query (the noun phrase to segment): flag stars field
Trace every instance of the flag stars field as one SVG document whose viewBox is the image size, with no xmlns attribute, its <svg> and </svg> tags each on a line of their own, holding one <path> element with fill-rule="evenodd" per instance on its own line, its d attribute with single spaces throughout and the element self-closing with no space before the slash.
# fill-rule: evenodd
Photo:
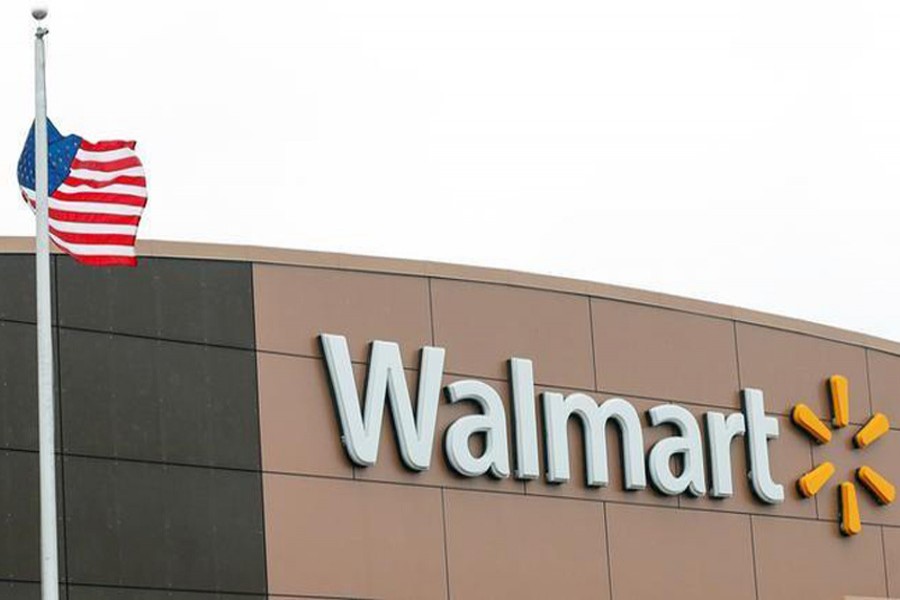
<svg viewBox="0 0 900 600">
<path fill-rule="evenodd" d="M 844 481 L 839 484 L 840 512 L 839 519 L 841 533 L 848 536 L 858 534 L 862 529 L 855 484 L 851 481 Z M 829 380 L 832 414 L 832 427 L 839 429 L 849 425 L 849 382 L 844 376 L 834 375 Z M 807 405 L 800 403 L 795 406 L 791 415 L 792 421 L 818 444 L 828 444 L 832 438 L 832 432 Z M 856 470 L 856 478 L 880 504 L 891 504 L 896 498 L 896 487 L 870 466 L 864 465 Z M 835 473 L 835 466 L 826 460 L 798 479 L 797 485 L 800 492 L 805 498 L 811 498 L 820 492 Z M 876 413 L 853 437 L 854 447 L 864 449 L 888 432 L 890 425 L 888 418 L 883 413 Z"/>
</svg>

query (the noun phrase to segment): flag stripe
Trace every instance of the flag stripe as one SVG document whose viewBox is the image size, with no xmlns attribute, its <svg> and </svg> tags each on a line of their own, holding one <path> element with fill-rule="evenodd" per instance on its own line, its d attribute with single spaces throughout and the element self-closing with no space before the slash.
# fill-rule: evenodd
<svg viewBox="0 0 900 600">
<path fill-rule="evenodd" d="M 85 223 L 103 223 L 121 225 L 130 225 L 137 226 L 140 222 L 140 216 L 115 215 L 96 213 L 82 213 L 50 209 L 49 214 L 49 218 L 59 221 L 65 221 Z"/>
<path fill-rule="evenodd" d="M 90 234 L 74 233 L 61 231 L 51 226 L 50 233 L 60 240 L 70 248 L 74 244 L 89 246 L 110 247 L 111 245 L 118 246 L 133 246 L 135 242 L 135 236 L 131 235 L 107 234 Z"/>
<path fill-rule="evenodd" d="M 100 203 L 84 201 L 70 200 L 58 200 L 52 196 L 49 199 L 49 208 L 52 210 L 58 210 L 70 212 L 131 216 L 140 216 L 143 211 L 143 206 L 121 205 L 110 203 Z M 28 201 L 34 206 L 35 195 L 33 190 L 23 189 L 22 191 Z"/>
<path fill-rule="evenodd" d="M 143 206 L 119 205 L 108 203 L 99 203 L 75 201 L 58 201 L 53 198 L 49 198 L 49 204 L 50 208 L 69 212 L 74 212 L 90 214 L 102 214 L 111 215 L 134 216 L 140 217 L 143 210 Z"/>
<path fill-rule="evenodd" d="M 50 195 L 50 210 L 58 210 L 73 213 L 96 214 L 130 216 L 140 217 L 144 210 L 143 206 L 132 206 L 125 204 L 117 204 L 94 202 L 78 202 L 70 200 L 58 200 Z M 23 189 L 22 193 L 34 209 L 34 190 Z"/>
<path fill-rule="evenodd" d="M 125 225 L 102 223 L 94 223 L 79 221 L 72 221 L 58 220 L 51 217 L 49 221 L 51 227 L 58 232 L 85 234 L 118 235 L 122 235 L 134 237 L 137 232 L 137 226 L 133 225 Z"/>
<path fill-rule="evenodd" d="M 85 161 L 80 160 L 76 157 L 72 162 L 71 169 L 84 169 L 105 172 L 111 172 L 141 166 L 139 159 L 135 156 L 130 157 L 117 160 L 106 161 L 90 160 Z"/>
<path fill-rule="evenodd" d="M 133 244 L 95 244 L 69 243 L 59 238 L 55 233 L 51 232 L 51 237 L 55 243 L 68 252 L 75 255 L 82 256 L 135 256 Z"/>
<path fill-rule="evenodd" d="M 86 151 L 96 152 L 111 150 L 118 150 L 124 148 L 134 149 L 137 143 L 133 141 L 103 141 L 94 143 L 82 140 L 80 148 Z"/>
<path fill-rule="evenodd" d="M 102 150 L 98 151 L 87 151 L 83 146 L 77 152 L 75 158 L 83 162 L 98 162 L 107 163 L 135 157 L 133 150 L 127 147 L 123 148 Z"/>
<path fill-rule="evenodd" d="M 86 179 L 97 181 L 108 181 L 125 176 L 129 176 L 144 177 L 144 172 L 142 167 L 134 167 L 130 168 L 106 172 L 87 169 L 78 169 L 74 168 L 69 172 L 69 177 L 81 180 Z"/>
<path fill-rule="evenodd" d="M 97 189 L 104 188 L 114 185 L 124 185 L 146 187 L 146 177 L 138 176 L 121 175 L 107 180 L 83 179 L 71 176 L 65 180 L 67 184 L 73 186 L 86 186 Z"/>
<path fill-rule="evenodd" d="M 109 266 L 124 266 L 133 267 L 137 266 L 137 258 L 133 256 L 131 257 L 107 255 L 105 256 L 80 256 L 76 257 L 79 262 L 86 265 L 102 267 Z"/>
<path fill-rule="evenodd" d="M 89 202 L 119 204 L 142 207 L 146 204 L 146 197 L 135 196 L 120 194 L 110 194 L 99 192 L 81 192 L 73 194 L 69 194 L 58 191 L 51 194 L 54 199 L 64 202 Z"/>
<path fill-rule="evenodd" d="M 125 185 L 111 183 L 107 184 L 100 188 L 93 187 L 89 185 L 73 185 L 67 180 L 57 188 L 54 196 L 61 193 L 69 196 L 83 193 L 88 194 L 102 193 L 104 195 L 114 194 L 119 195 L 128 195 L 138 197 L 146 197 L 146 188 L 141 186 Z"/>
</svg>

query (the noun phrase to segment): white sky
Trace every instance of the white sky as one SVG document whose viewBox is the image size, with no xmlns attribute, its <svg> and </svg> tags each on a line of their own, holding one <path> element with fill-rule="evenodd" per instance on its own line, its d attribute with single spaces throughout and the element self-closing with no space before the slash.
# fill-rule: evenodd
<svg viewBox="0 0 900 600">
<path fill-rule="evenodd" d="M 51 4 L 48 81 L 51 117 L 60 130 L 93 139 L 137 138 L 152 196 L 139 234 L 145 238 L 240 243 L 427 259 L 533 271 L 627 285 L 764 310 L 900 339 L 900 4 L 895 0 L 679 0 L 544 0 L 187 2 L 58 0 Z M 33 114 L 32 29 L 28 1 L 2 0 L 0 9 L 0 196 L 0 235 L 32 235 L 32 217 L 18 196 L 14 168 Z"/>
</svg>

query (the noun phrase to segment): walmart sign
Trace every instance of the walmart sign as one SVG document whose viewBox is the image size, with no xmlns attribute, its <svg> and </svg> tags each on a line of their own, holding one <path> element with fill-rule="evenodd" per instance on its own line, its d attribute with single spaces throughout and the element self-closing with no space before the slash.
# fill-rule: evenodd
<svg viewBox="0 0 900 600">
<path fill-rule="evenodd" d="M 612 398 L 599 403 L 584 393 L 542 393 L 543 431 L 538 430 L 532 361 L 522 358 L 510 358 L 512 433 L 508 432 L 506 408 L 497 391 L 487 383 L 473 379 L 457 381 L 443 387 L 445 349 L 437 347 L 422 348 L 415 410 L 406 381 L 399 346 L 394 342 L 376 341 L 372 344 L 363 398 L 355 382 L 346 337 L 324 333 L 320 339 L 341 424 L 343 444 L 352 462 L 363 467 L 376 464 L 386 402 L 391 412 L 401 459 L 411 470 L 424 471 L 431 467 L 438 408 L 443 391 L 450 403 L 469 401 L 479 405 L 480 413 L 462 416 L 448 426 L 443 443 L 448 462 L 459 474 L 469 477 L 487 476 L 532 480 L 541 477 L 538 441 L 542 434 L 546 453 L 546 481 L 560 483 L 571 480 L 568 423 L 575 416 L 584 428 L 587 486 L 602 487 L 610 485 L 606 433 L 610 421 L 619 428 L 624 468 L 624 488 L 641 491 L 650 483 L 663 494 L 723 497 L 733 496 L 732 446 L 745 449 L 753 492 L 763 502 L 776 504 L 784 501 L 784 487 L 772 479 L 768 442 L 779 437 L 778 419 L 766 415 L 763 392 L 757 389 L 742 390 L 742 411 L 729 414 L 713 411 L 705 412 L 706 432 L 705 440 L 694 414 L 679 405 L 665 404 L 649 409 L 650 427 L 671 426 L 678 432 L 655 443 L 645 458 L 642 420 L 633 405 L 623 398 Z M 483 451 L 475 455 L 469 442 L 474 435 L 485 441 Z M 745 438 L 746 444 L 731 444 L 738 437 Z M 673 470 L 674 458 L 682 465 Z"/>
</svg>

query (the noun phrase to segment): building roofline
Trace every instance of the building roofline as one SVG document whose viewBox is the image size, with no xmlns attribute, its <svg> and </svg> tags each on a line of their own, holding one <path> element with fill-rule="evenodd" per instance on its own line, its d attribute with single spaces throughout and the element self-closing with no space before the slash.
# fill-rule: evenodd
<svg viewBox="0 0 900 600">
<path fill-rule="evenodd" d="M 613 285 L 568 278 L 509 270 L 437 262 L 255 246 L 151 240 L 140 240 L 137 245 L 138 256 L 251 262 L 261 264 L 321 268 L 480 282 L 583 295 L 673 310 L 784 330 L 900 355 L 900 343 L 867 334 L 793 318 L 701 300 Z M 34 253 L 34 239 L 30 237 L 0 237 L 0 254 Z"/>
</svg>

